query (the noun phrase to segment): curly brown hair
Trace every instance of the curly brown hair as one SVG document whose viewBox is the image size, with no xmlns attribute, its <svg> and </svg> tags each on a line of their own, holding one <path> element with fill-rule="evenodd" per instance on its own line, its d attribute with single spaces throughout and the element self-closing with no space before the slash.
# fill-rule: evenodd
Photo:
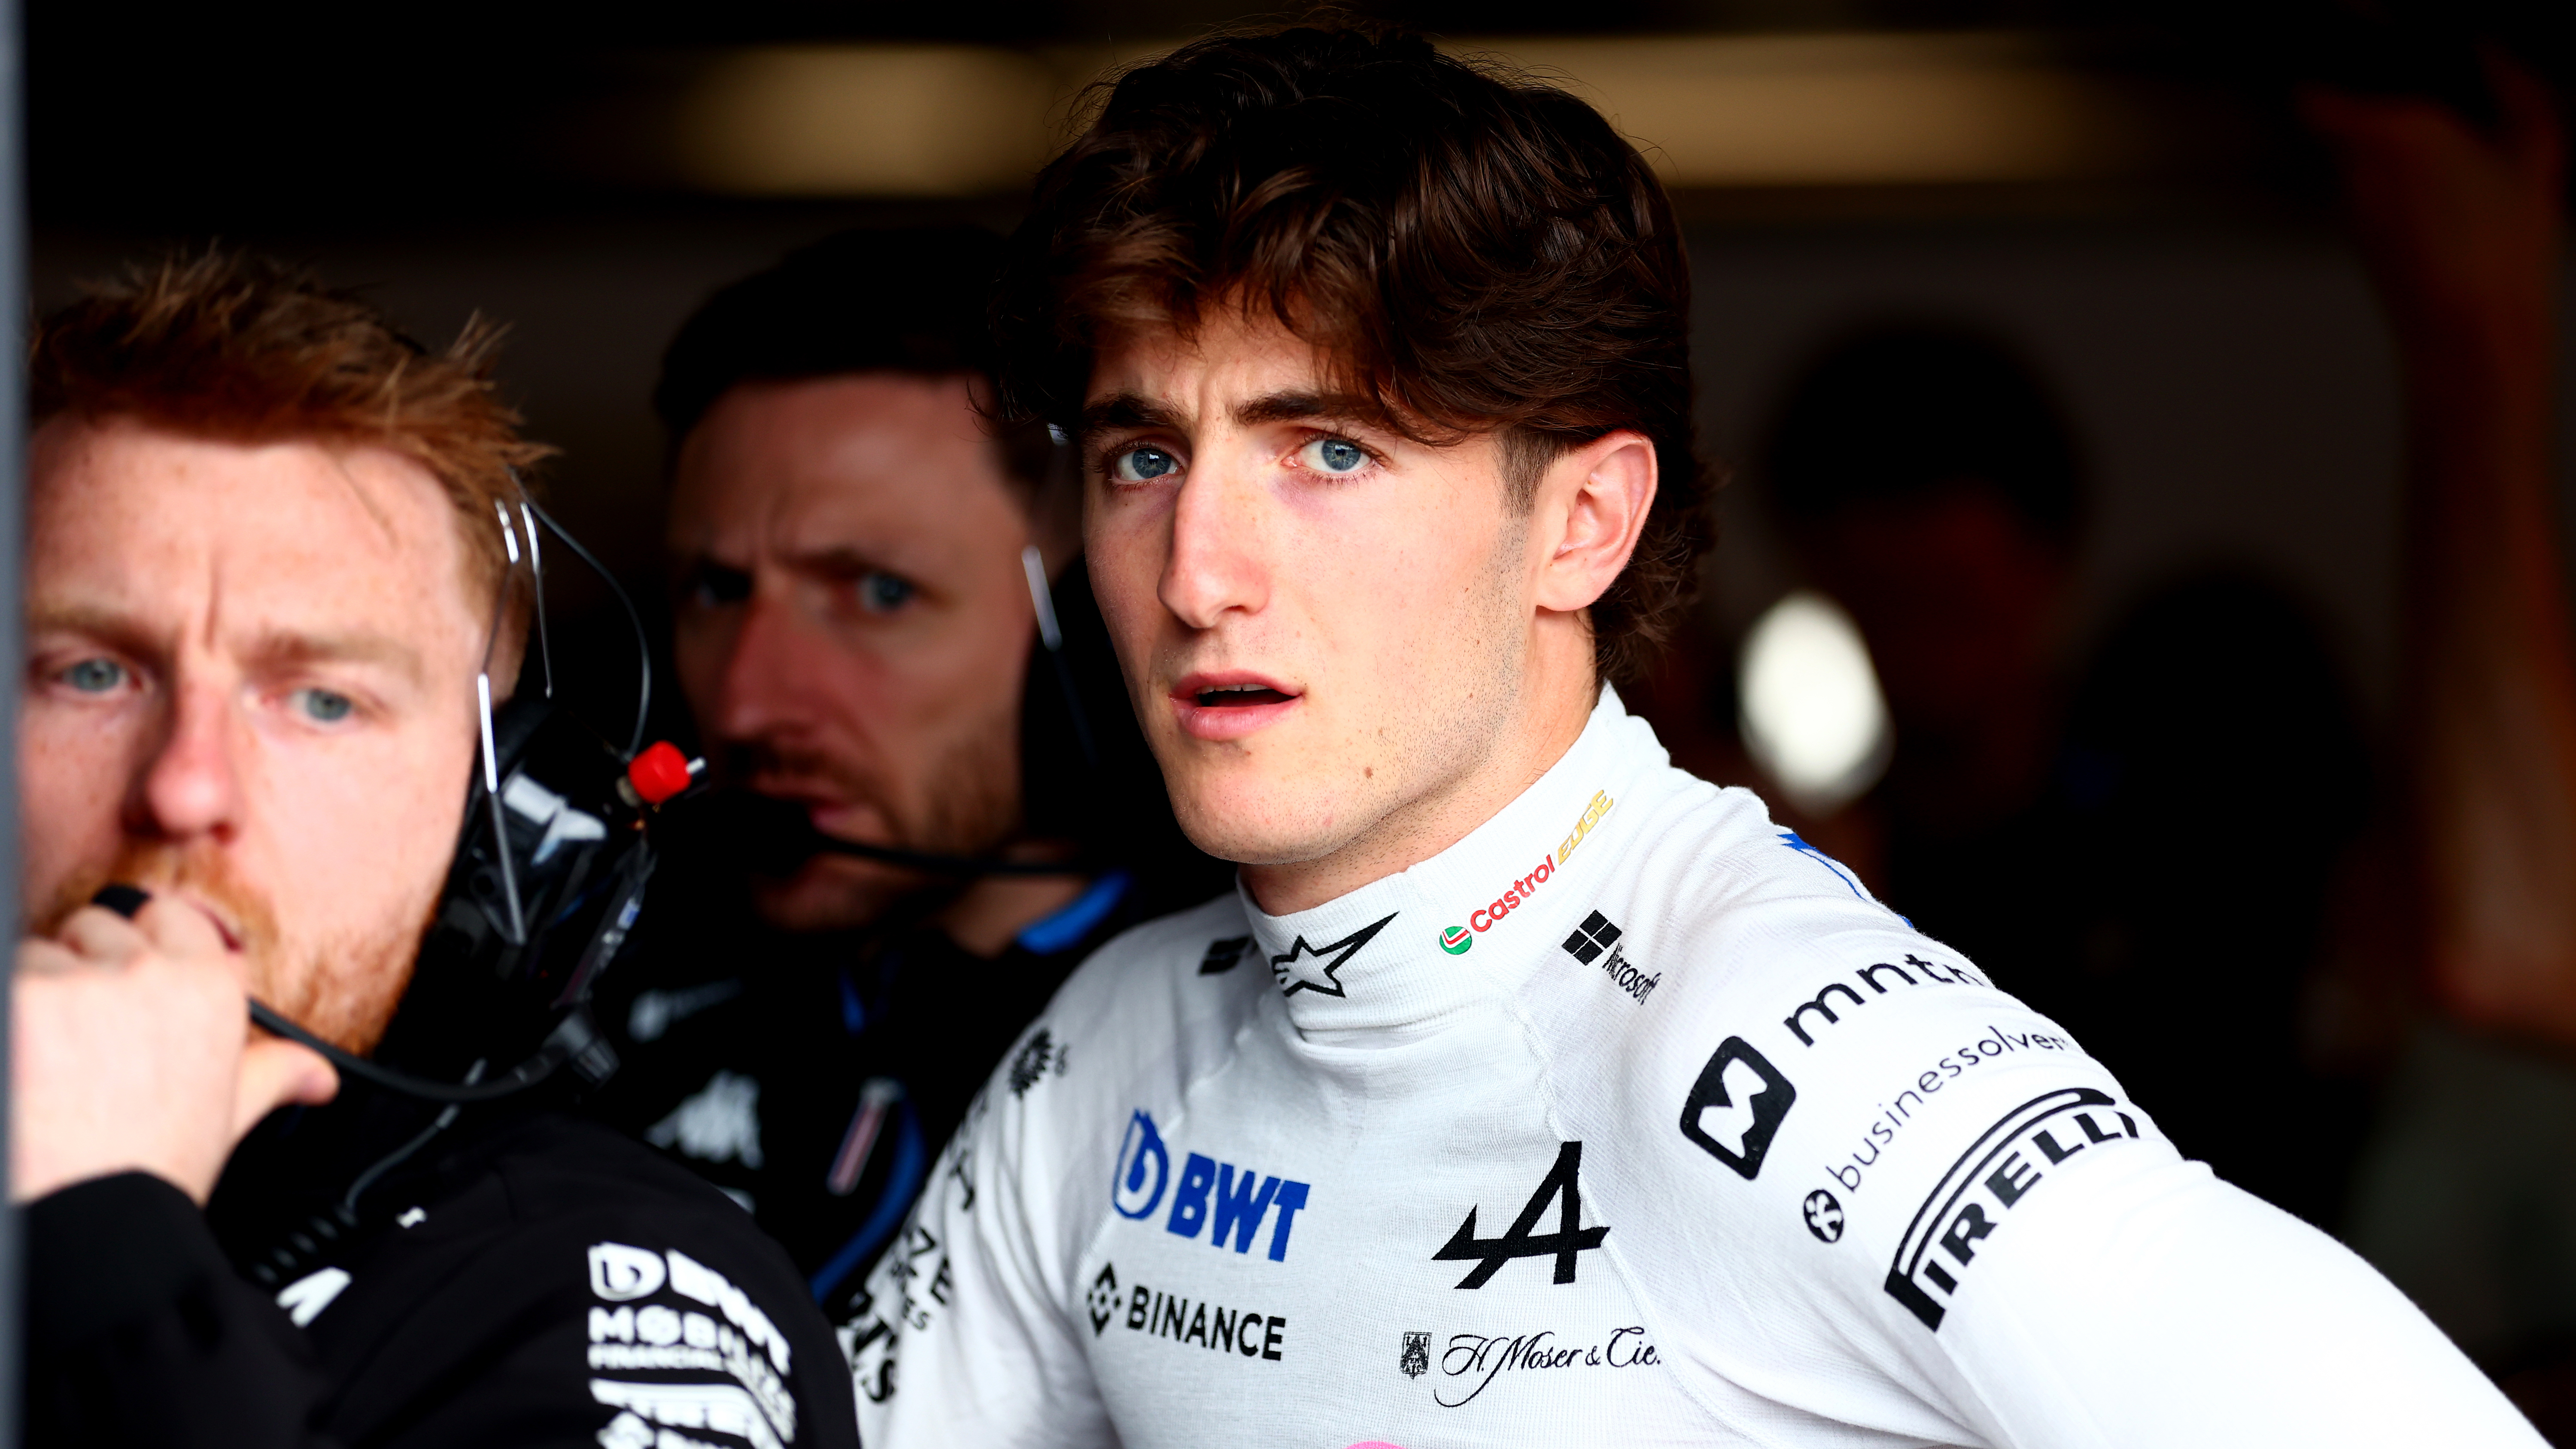
<svg viewBox="0 0 2576 1449">
<path fill-rule="evenodd" d="M 1005 410 L 1075 427 L 1103 331 L 1144 320 L 1190 328 L 1211 304 L 1263 309 L 1334 359 L 1350 392 L 1373 402 L 1386 426 L 1435 444 L 1498 432 L 1512 503 L 1526 509 L 1545 466 L 1565 451 L 1618 429 L 1637 429 L 1655 444 L 1662 482 L 1630 564 L 1590 610 L 1598 672 L 1609 681 L 1633 677 L 1671 630 L 1708 542 L 1706 476 L 1692 448 L 1688 265 L 1666 195 L 1639 153 L 1582 100 L 1500 66 L 1443 56 L 1418 34 L 1307 26 L 1268 34 L 1204 39 L 1103 83 L 1093 124 L 1038 176 L 1032 212 L 1014 238 L 995 306 Z"/>
<path fill-rule="evenodd" d="M 417 461 L 437 479 L 456 514 L 475 607 L 497 593 L 508 562 L 494 511 L 496 503 L 516 508 L 524 472 L 555 450 L 520 436 L 520 416 L 498 396 L 491 374 L 502 329 L 476 316 L 444 352 L 433 352 L 402 332 L 380 309 L 350 293 L 329 288 L 308 271 L 249 254 L 213 249 L 133 267 L 119 280 L 90 285 L 81 297 L 39 320 L 31 341 L 28 381 L 32 425 L 65 415 L 86 419 L 125 417 L 192 435 L 248 442 L 299 440 L 386 448 Z M 525 626 L 526 590 L 513 590 L 501 625 L 511 645 Z"/>
</svg>

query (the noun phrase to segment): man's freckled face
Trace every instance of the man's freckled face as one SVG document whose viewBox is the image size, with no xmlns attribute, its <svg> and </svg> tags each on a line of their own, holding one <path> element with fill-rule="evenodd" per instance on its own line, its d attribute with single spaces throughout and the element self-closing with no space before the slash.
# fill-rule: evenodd
<svg viewBox="0 0 2576 1449">
<path fill-rule="evenodd" d="M 473 684 L 487 629 L 469 592 L 455 515 L 434 477 L 391 451 L 297 443 L 251 446 L 183 437 L 124 422 L 54 420 L 38 431 L 32 450 L 27 587 L 28 672 L 19 728 L 26 900 L 42 929 L 112 876 L 178 895 L 205 910 L 247 954 L 255 992 L 308 1027 L 351 1046 L 370 1043 L 398 998 L 455 843 L 476 740 Z"/>
<path fill-rule="evenodd" d="M 667 541 L 676 568 L 675 653 L 682 684 L 723 779 L 806 805 L 817 829 L 846 839 L 948 853 L 977 853 L 997 845 L 1019 818 L 1018 708 L 1034 619 L 1020 556 L 1030 537 L 1026 514 L 979 423 L 965 379 L 873 373 L 733 387 L 689 433 L 677 462 Z M 772 922 L 798 930 L 861 925 L 918 879 L 852 857 L 820 856 L 787 881 L 761 885 L 759 907 Z"/>
<path fill-rule="evenodd" d="M 1204 850 L 1246 864 L 1292 863 L 1326 856 L 1464 780 L 1508 726 L 1525 676 L 1530 583 L 1522 561 L 1527 525 L 1508 508 L 1497 446 L 1489 437 L 1431 448 L 1333 405 L 1324 359 L 1276 324 L 1251 325 L 1220 309 L 1188 337 L 1166 328 L 1118 335 L 1100 350 L 1088 394 L 1086 545 L 1092 576 L 1143 726 L 1162 766 L 1181 824 Z"/>
</svg>

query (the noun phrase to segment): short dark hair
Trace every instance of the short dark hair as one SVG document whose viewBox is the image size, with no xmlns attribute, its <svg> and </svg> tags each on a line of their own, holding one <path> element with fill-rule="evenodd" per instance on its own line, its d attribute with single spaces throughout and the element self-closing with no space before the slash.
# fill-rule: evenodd
<svg viewBox="0 0 2576 1449">
<path fill-rule="evenodd" d="M 2073 431 L 2047 385 L 2013 347 L 1979 329 L 1947 322 L 1904 321 L 1874 324 L 1845 334 L 1824 348 L 1794 381 L 1761 449 L 1759 471 L 1779 511 L 1794 522 L 1818 522 L 1856 504 L 1909 497 L 1963 484 L 1990 487 L 2035 531 L 2062 544 L 2073 544 L 2084 520 L 2084 473 Z"/>
<path fill-rule="evenodd" d="M 790 252 L 775 265 L 716 291 L 681 327 L 666 351 L 651 402 L 675 449 L 725 392 L 743 382 L 799 380 L 880 370 L 931 377 L 965 375 L 983 378 L 989 390 L 997 372 L 986 314 L 1002 254 L 1002 238 L 980 227 L 956 226 L 846 230 Z M 1041 429 L 999 429 L 995 439 L 1005 474 L 1026 491 L 1034 490 L 1047 476 L 1049 445 Z"/>
<path fill-rule="evenodd" d="M 1662 484 L 1630 565 L 1590 611 L 1601 677 L 1630 678 L 1670 630 L 1707 543 L 1706 482 L 1692 445 L 1688 267 L 1666 195 L 1645 162 L 1597 111 L 1571 95 L 1495 65 L 1449 58 L 1412 33 L 1310 28 L 1198 41 L 1109 82 L 1094 123 L 1038 177 L 1032 213 L 1014 238 L 995 312 L 1007 409 L 1073 428 L 1103 329 L 1138 320 L 1192 327 L 1205 306 L 1242 303 L 1323 348 L 1389 426 L 1428 442 L 1499 432 L 1512 500 L 1525 508 L 1544 466 L 1566 450 L 1618 429 L 1635 428 L 1655 443 Z"/>
</svg>

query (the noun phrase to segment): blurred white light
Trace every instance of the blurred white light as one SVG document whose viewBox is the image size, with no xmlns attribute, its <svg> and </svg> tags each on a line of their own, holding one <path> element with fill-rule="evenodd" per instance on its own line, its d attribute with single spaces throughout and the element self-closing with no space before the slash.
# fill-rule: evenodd
<svg viewBox="0 0 2576 1449">
<path fill-rule="evenodd" d="M 1848 614 L 1822 595 L 1800 590 L 1767 609 L 1746 637 L 1739 663 L 1740 728 L 1749 752 L 1795 807 L 1814 815 L 1828 814 L 1868 790 L 1885 770 L 1892 743 L 1886 706 L 1866 647 Z"/>
</svg>

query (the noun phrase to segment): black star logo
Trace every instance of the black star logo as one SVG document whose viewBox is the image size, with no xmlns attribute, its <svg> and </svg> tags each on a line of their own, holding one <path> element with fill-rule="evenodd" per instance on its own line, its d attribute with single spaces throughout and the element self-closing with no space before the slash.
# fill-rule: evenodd
<svg viewBox="0 0 2576 1449">
<path fill-rule="evenodd" d="M 1286 996 L 1304 990 L 1342 998 L 1346 993 L 1338 979 L 1338 970 L 1396 917 L 1394 912 L 1344 938 L 1318 948 L 1310 945 L 1301 935 L 1294 940 L 1290 952 L 1270 957 L 1272 969 Z M 1323 964 L 1301 969 L 1299 963 L 1309 959 Z"/>
</svg>

